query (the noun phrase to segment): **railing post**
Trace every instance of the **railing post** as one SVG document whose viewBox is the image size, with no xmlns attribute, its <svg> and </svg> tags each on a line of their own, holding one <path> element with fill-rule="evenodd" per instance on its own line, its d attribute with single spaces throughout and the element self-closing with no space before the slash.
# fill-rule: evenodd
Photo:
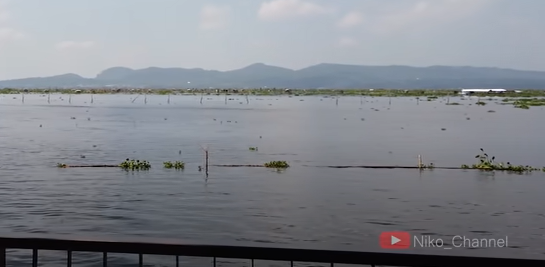
<svg viewBox="0 0 545 267">
<path fill-rule="evenodd" d="M 71 267 L 72 265 L 72 251 L 68 250 L 70 251 L 67 251 L 67 267 Z"/>
<path fill-rule="evenodd" d="M 143 254 L 139 254 L 139 267 L 143 267 Z"/>
<path fill-rule="evenodd" d="M 6 248 L 0 248 L 0 267 L 5 267 L 6 265 Z"/>
<path fill-rule="evenodd" d="M 103 267 L 107 267 L 107 252 L 103 252 Z"/>
<path fill-rule="evenodd" d="M 33 267 L 37 267 L 38 265 L 38 251 L 37 249 L 33 249 L 32 256 L 32 265 Z"/>
<path fill-rule="evenodd" d="M 177 254 L 176 259 L 176 267 L 179 267 L 179 257 Z"/>
</svg>

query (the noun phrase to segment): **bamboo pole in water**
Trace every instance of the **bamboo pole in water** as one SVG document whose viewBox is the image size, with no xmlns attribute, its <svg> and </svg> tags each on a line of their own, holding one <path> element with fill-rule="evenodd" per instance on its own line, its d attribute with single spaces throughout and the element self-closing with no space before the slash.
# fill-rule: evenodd
<svg viewBox="0 0 545 267">
<path fill-rule="evenodd" d="M 140 95 L 138 95 L 130 102 L 133 103 L 138 99 Z"/>
<path fill-rule="evenodd" d="M 206 149 L 205 152 L 205 174 L 208 178 L 209 164 L 209 156 L 208 149 Z"/>
</svg>

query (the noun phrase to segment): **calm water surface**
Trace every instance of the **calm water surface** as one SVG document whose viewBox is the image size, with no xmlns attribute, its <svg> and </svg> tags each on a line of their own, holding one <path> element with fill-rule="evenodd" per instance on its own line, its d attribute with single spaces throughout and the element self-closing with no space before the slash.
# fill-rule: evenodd
<svg viewBox="0 0 545 267">
<path fill-rule="evenodd" d="M 319 97 L 251 97 L 233 96 L 226 102 L 223 96 L 205 96 L 201 105 L 199 96 L 172 96 L 169 104 L 166 96 L 142 96 L 137 99 L 129 95 L 95 95 L 92 104 L 90 95 L 52 95 L 49 102 L 47 96 L 26 95 L 23 103 L 20 95 L 2 95 L 0 102 L 0 233 L 64 234 L 82 236 L 174 238 L 190 242 L 379 251 L 378 238 L 379 232 L 397 230 L 443 238 L 447 246 L 454 234 L 474 238 L 508 238 L 509 248 L 415 249 L 409 252 L 457 255 L 498 256 L 545 259 L 545 213 L 544 202 L 545 174 L 540 172 L 529 175 L 451 170 L 420 171 L 392 169 L 332 169 L 317 166 L 333 165 L 416 165 L 419 153 L 425 162 L 441 166 L 473 164 L 480 147 L 501 161 L 544 167 L 545 135 L 544 110 L 540 107 L 523 110 L 500 104 L 501 99 L 492 100 L 485 106 L 475 106 L 476 99 L 451 98 L 449 102 L 460 102 L 459 106 L 445 106 L 446 98 L 427 102 L 409 98 L 386 98 L 340 98 L 337 105 L 335 99 Z M 208 179 L 197 168 L 204 163 L 202 147 L 209 147 L 211 164 L 260 164 L 273 160 L 288 160 L 292 167 L 281 173 L 261 168 L 237 168 L 211 167 Z M 115 168 L 57 169 L 55 163 L 78 164 L 116 164 L 128 157 L 151 161 L 153 167 L 151 171 L 130 173 Z M 73 259 L 82 266 L 100 266 L 100 255 L 81 254 Z M 10 264 L 29 265 L 28 252 L 10 252 Z M 186 161 L 186 171 L 162 170 L 162 161 Z M 132 266 L 137 258 L 118 255 L 110 259 L 115 266 Z M 65 260 L 47 253 L 41 256 L 51 267 Z M 155 266 L 173 266 L 171 259 L 154 258 Z M 249 146 L 258 147 L 258 151 L 249 151 Z"/>
</svg>

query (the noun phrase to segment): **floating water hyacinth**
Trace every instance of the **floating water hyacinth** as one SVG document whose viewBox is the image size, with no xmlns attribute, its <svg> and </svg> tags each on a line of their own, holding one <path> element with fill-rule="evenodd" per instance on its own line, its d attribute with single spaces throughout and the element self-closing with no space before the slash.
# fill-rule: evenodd
<svg viewBox="0 0 545 267">
<path fill-rule="evenodd" d="M 177 170 L 181 170 L 185 169 L 185 163 L 181 161 L 176 161 L 174 162 L 168 161 L 164 162 L 163 161 L 164 168 L 171 169 L 173 168 Z"/>
<path fill-rule="evenodd" d="M 475 169 L 489 171 L 497 170 L 500 171 L 522 172 L 526 172 L 539 171 L 541 168 L 537 168 L 527 165 L 513 165 L 509 162 L 505 163 L 501 162 L 495 162 L 495 156 L 490 157 L 481 147 L 480 149 L 482 153 L 475 156 L 475 157 L 479 161 L 471 166 L 465 164 L 460 167 L 463 169 Z M 545 171 L 545 168 L 543 168 L 542 171 Z"/>
<path fill-rule="evenodd" d="M 125 161 L 118 165 L 123 169 L 128 170 L 148 170 L 151 168 L 151 164 L 147 161 L 143 161 L 131 159 L 127 158 Z"/>
<path fill-rule="evenodd" d="M 271 161 L 266 163 L 263 165 L 267 168 L 287 168 L 291 166 L 285 161 Z"/>
</svg>

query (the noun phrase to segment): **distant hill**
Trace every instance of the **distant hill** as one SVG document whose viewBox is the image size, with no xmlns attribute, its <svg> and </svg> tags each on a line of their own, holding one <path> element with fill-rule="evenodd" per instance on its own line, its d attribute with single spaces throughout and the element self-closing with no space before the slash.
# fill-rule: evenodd
<svg viewBox="0 0 545 267">
<path fill-rule="evenodd" d="M 40 88 L 63 87 L 99 87 L 108 86 L 123 87 L 174 88 L 257 88 L 261 87 L 278 88 L 327 88 L 336 89 L 359 88 L 436 89 L 449 88 L 493 88 L 516 89 L 545 89 L 545 72 L 537 71 L 525 71 L 508 69 L 477 67 L 463 67 L 441 66 L 421 67 L 399 66 L 370 66 L 331 64 L 324 63 L 297 70 L 289 69 L 257 63 L 241 69 L 226 71 L 206 70 L 198 68 L 191 69 L 179 68 L 164 68 L 152 67 L 144 69 L 133 69 L 122 67 L 116 67 L 104 70 L 94 78 L 84 78 L 75 74 L 67 74 L 49 77 L 17 79 L 0 81 L 0 88 Z"/>
</svg>

